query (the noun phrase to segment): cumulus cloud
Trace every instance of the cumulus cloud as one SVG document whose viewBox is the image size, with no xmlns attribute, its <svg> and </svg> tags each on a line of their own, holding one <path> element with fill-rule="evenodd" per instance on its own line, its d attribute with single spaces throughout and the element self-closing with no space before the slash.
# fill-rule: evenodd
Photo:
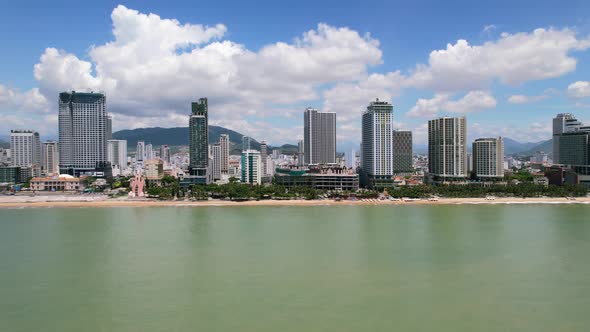
<svg viewBox="0 0 590 332">
<path fill-rule="evenodd" d="M 421 64 L 416 67 L 409 79 L 413 86 L 432 89 L 439 91 L 451 91 L 470 90 L 488 86 L 492 81 L 497 80 L 506 84 L 516 85 L 528 81 L 554 78 L 573 71 L 576 67 L 577 61 L 569 52 L 579 50 L 584 50 L 590 47 L 590 39 L 578 39 L 575 32 L 569 29 L 558 29 L 537 29 L 530 33 L 518 33 L 514 34 L 502 33 L 500 39 L 475 46 L 471 45 L 465 40 L 459 40 L 454 44 L 448 44 L 446 49 L 431 51 L 427 65 Z"/>
<path fill-rule="evenodd" d="M 590 97 L 590 82 L 588 81 L 578 81 L 573 83 L 568 86 L 567 91 L 568 95 L 573 98 L 581 98 Z"/>
<path fill-rule="evenodd" d="M 494 108 L 496 107 L 497 103 L 496 99 L 487 91 L 471 91 L 458 100 L 452 100 L 450 94 L 436 94 L 432 99 L 427 99 L 419 98 L 415 106 L 407 113 L 407 117 L 412 117 L 431 118 L 437 116 L 439 112 L 444 111 L 454 113 L 459 113 L 464 114 Z"/>
</svg>

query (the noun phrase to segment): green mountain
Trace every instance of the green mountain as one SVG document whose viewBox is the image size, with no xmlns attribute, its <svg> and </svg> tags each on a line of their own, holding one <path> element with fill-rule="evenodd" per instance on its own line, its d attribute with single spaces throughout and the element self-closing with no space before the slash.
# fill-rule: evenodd
<svg viewBox="0 0 590 332">
<path fill-rule="evenodd" d="M 542 151 L 550 155 L 552 155 L 553 146 L 552 139 L 548 139 L 548 140 L 537 143 L 536 145 L 525 151 L 520 152 L 517 154 L 524 155 L 533 155 L 538 151 Z"/>
<path fill-rule="evenodd" d="M 137 142 L 142 140 L 155 146 L 159 146 L 165 144 L 172 146 L 184 146 L 188 145 L 188 138 L 189 136 L 188 127 L 163 128 L 156 127 L 154 128 L 143 128 L 123 130 L 113 133 L 113 139 L 118 139 L 127 140 L 128 148 L 134 151 Z M 210 125 L 208 130 L 208 136 L 209 144 L 213 144 L 218 143 L 221 135 L 226 133 L 229 137 L 230 143 L 230 154 L 241 154 L 242 140 L 243 134 L 223 127 Z M 281 153 L 292 154 L 297 152 L 297 146 L 286 144 L 280 147 Z M 260 149 L 260 143 L 253 139 L 251 145 L 253 149 Z M 273 148 L 269 146 L 269 153 Z"/>
<path fill-rule="evenodd" d="M 10 148 L 10 143 L 3 140 L 0 140 L 0 148 L 6 148 L 6 149 Z"/>
</svg>

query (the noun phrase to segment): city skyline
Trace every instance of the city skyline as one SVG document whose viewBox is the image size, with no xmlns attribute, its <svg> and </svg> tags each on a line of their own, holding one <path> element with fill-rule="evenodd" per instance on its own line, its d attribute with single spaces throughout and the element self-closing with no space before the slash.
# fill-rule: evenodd
<svg viewBox="0 0 590 332">
<path fill-rule="evenodd" d="M 324 5 L 313 11 L 296 8 L 294 18 L 309 12 L 304 21 L 290 19 L 285 28 L 269 31 L 256 24 L 244 33 L 236 11 L 245 9 L 241 5 L 225 6 L 231 10 L 216 11 L 213 4 L 202 4 L 198 13 L 180 10 L 189 5 L 180 2 L 166 8 L 138 3 L 107 3 L 58 6 L 64 13 L 40 6 L 50 12 L 26 11 L 32 18 L 55 15 L 61 17 L 84 6 L 98 9 L 76 33 L 88 37 L 67 39 L 51 37 L 13 38 L 4 41 L 9 48 L 21 49 L 17 40 L 25 39 L 29 45 L 21 50 L 23 60 L 8 56 L 0 68 L 5 75 L 0 81 L 0 108 L 4 121 L 0 130 L 25 127 L 37 128 L 43 137 L 55 138 L 56 104 L 52 97 L 56 92 L 88 89 L 105 92 L 109 99 L 114 131 L 136 127 L 162 127 L 185 126 L 183 106 L 196 95 L 207 95 L 218 110 L 210 122 L 277 145 L 296 142 L 302 138 L 300 127 L 290 125 L 305 106 L 336 112 L 339 120 L 337 145 L 346 150 L 360 141 L 359 119 L 367 101 L 377 98 L 393 103 L 397 116 L 394 120 L 398 129 L 413 130 L 415 144 L 426 144 L 425 120 L 441 116 L 470 115 L 469 138 L 503 136 L 523 142 L 551 139 L 551 126 L 545 119 L 562 112 L 578 113 L 582 121 L 589 122 L 585 112 L 589 103 L 589 21 L 583 14 L 590 5 L 580 2 L 556 9 L 544 2 L 512 9 L 507 3 L 489 10 L 470 11 L 471 20 L 453 20 L 454 15 L 462 16 L 474 6 L 468 3 L 444 6 L 433 3 L 443 17 L 434 17 L 434 11 L 424 14 L 430 19 L 424 27 L 413 26 L 405 16 L 413 14 L 413 5 L 383 4 L 351 9 L 352 4 L 343 3 L 336 16 Z M 383 23 L 370 23 L 361 12 L 396 12 L 396 19 Z M 5 25 L 26 12 L 17 5 L 7 5 Z M 174 68 L 150 66 L 159 70 L 138 70 L 145 63 L 159 64 L 163 61 L 174 63 Z M 283 20 L 287 15 L 271 5 L 267 10 Z M 50 25 L 49 35 L 62 36 L 65 31 Z M 171 94 L 161 93 L 162 84 L 176 87 Z M 442 20 L 449 24 L 443 33 L 435 25 Z M 535 13 L 523 18 L 523 8 Z M 418 38 L 427 33 L 432 39 Z M 506 117 L 517 120 L 506 124 Z M 129 70 L 138 75 L 124 75 Z"/>
</svg>

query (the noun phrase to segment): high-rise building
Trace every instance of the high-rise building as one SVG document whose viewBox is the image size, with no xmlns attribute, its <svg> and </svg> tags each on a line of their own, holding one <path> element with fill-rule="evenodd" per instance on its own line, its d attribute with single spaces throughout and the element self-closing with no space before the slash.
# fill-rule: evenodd
<svg viewBox="0 0 590 332">
<path fill-rule="evenodd" d="M 60 173 L 76 176 L 85 173 L 92 173 L 107 169 L 107 138 L 109 137 L 108 118 L 105 93 L 83 93 L 73 91 L 59 93 L 59 147 Z"/>
<path fill-rule="evenodd" d="M 251 137 L 249 136 L 243 136 L 242 139 L 242 151 L 246 151 L 251 149 Z"/>
<path fill-rule="evenodd" d="M 42 156 L 41 143 L 39 133 L 29 130 L 11 130 L 10 139 L 11 158 L 13 166 L 28 167 L 41 167 Z"/>
<path fill-rule="evenodd" d="M 332 112 L 320 112 L 316 109 L 308 108 L 304 112 L 304 163 L 308 165 L 311 164 L 324 164 L 336 162 L 336 113 Z"/>
<path fill-rule="evenodd" d="M 137 143 L 136 152 L 136 156 L 135 158 L 136 162 L 142 162 L 146 160 L 146 151 L 145 142 L 143 141 L 138 141 Z"/>
<path fill-rule="evenodd" d="M 582 131 L 590 131 L 590 127 L 583 125 L 575 116 L 570 113 L 559 113 L 553 120 L 553 134 L 552 138 L 553 152 L 552 158 L 555 163 L 560 163 L 560 155 L 559 144 L 560 136 L 567 133 Z"/>
<path fill-rule="evenodd" d="M 50 176 L 55 175 L 59 175 L 59 160 L 58 143 L 55 141 L 47 141 L 43 143 L 42 154 L 42 171 L 45 175 Z"/>
<path fill-rule="evenodd" d="M 107 158 L 113 167 L 117 167 L 122 170 L 127 168 L 127 140 L 108 140 L 107 143 Z"/>
<path fill-rule="evenodd" d="M 394 174 L 405 174 L 413 172 L 413 158 L 412 135 L 412 131 L 395 130 L 393 133 L 393 168 Z"/>
<path fill-rule="evenodd" d="M 361 166 L 363 177 L 363 184 L 372 187 L 381 187 L 386 186 L 392 182 L 392 176 L 394 175 L 393 132 L 393 107 L 390 103 L 381 101 L 377 100 L 370 103 L 366 110 L 362 115 L 362 135 Z"/>
<path fill-rule="evenodd" d="M 150 143 L 148 143 L 145 147 L 145 158 L 146 160 L 150 160 L 155 159 L 153 147 L 154 146 Z"/>
<path fill-rule="evenodd" d="M 228 174 L 229 168 L 229 136 L 226 134 L 221 134 L 220 137 L 219 143 L 221 150 L 221 161 L 220 170 L 222 174 Z"/>
<path fill-rule="evenodd" d="M 160 148 L 160 159 L 162 159 L 163 160 L 165 164 L 170 164 L 171 161 L 170 156 L 170 149 L 168 145 L 161 145 Z"/>
<path fill-rule="evenodd" d="M 590 187 L 590 128 L 583 126 L 581 130 L 573 132 L 566 132 L 559 136 L 559 144 L 558 148 L 559 152 L 559 164 L 565 165 L 570 170 L 578 174 L 580 183 Z"/>
<path fill-rule="evenodd" d="M 266 176 L 267 174 L 267 160 L 268 156 L 267 151 L 268 147 L 266 141 L 262 140 L 260 144 L 260 150 L 262 169 L 262 176 Z"/>
<path fill-rule="evenodd" d="M 262 169 L 260 152 L 256 150 L 246 150 L 242 152 L 241 167 L 241 182 L 251 184 L 261 184 L 262 178 Z"/>
<path fill-rule="evenodd" d="M 146 179 L 151 180 L 158 180 L 162 179 L 164 175 L 163 166 L 163 162 L 161 159 L 153 158 L 155 159 L 146 160 L 145 165 L 145 169 Z"/>
<path fill-rule="evenodd" d="M 198 102 L 191 103 L 191 113 L 189 121 L 189 155 L 190 159 L 189 164 L 189 175 L 190 173 L 192 183 L 206 183 L 209 181 L 208 176 L 208 163 L 209 159 L 208 144 L 208 107 L 207 98 L 200 98 Z"/>
<path fill-rule="evenodd" d="M 211 163 L 212 180 L 220 180 L 221 178 L 221 158 L 222 160 L 221 148 L 220 144 L 212 144 L 214 145 L 210 145 L 212 165 Z"/>
<path fill-rule="evenodd" d="M 467 171 L 467 151 L 466 140 L 467 134 L 466 119 L 463 115 L 462 117 L 446 117 L 430 120 L 428 123 L 428 160 L 429 172 L 435 181 L 439 179 L 443 181 L 464 179 L 468 176 Z"/>
<path fill-rule="evenodd" d="M 499 138 L 479 138 L 474 141 L 472 147 L 473 169 L 474 176 L 478 179 L 483 180 L 501 180 L 504 176 L 504 146 L 502 138 L 498 137 Z"/>
</svg>

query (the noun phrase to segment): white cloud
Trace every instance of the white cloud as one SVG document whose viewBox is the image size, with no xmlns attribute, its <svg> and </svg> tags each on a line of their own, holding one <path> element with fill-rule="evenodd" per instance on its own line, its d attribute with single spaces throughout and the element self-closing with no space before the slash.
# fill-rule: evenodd
<svg viewBox="0 0 590 332">
<path fill-rule="evenodd" d="M 522 104 L 536 102 L 548 98 L 548 96 L 546 95 L 531 96 L 521 95 L 513 95 L 508 98 L 508 103 L 515 104 Z"/>
<path fill-rule="evenodd" d="M 590 97 L 590 82 L 588 81 L 578 81 L 569 85 L 567 91 L 569 96 L 573 98 L 581 98 Z"/>
<path fill-rule="evenodd" d="M 575 31 L 568 29 L 557 30 L 551 29 L 537 29 L 530 33 L 518 33 L 514 34 L 502 33 L 500 38 L 496 41 L 487 42 L 482 45 L 472 46 L 465 40 L 459 40 L 454 44 L 447 44 L 446 49 L 431 51 L 429 58 L 428 65 L 418 65 L 409 79 L 412 85 L 417 87 L 433 89 L 437 91 L 454 91 L 480 89 L 487 86 L 494 80 L 498 80 L 506 84 L 516 85 L 528 81 L 555 78 L 575 70 L 577 62 L 569 53 L 576 50 L 584 50 L 590 47 L 590 39 L 577 39 Z"/>
<path fill-rule="evenodd" d="M 451 95 L 447 94 L 436 94 L 433 98 L 429 99 L 419 98 L 415 106 L 406 114 L 409 117 L 414 117 L 431 118 L 437 116 L 439 112 L 448 111 L 446 112 L 466 114 L 465 113 L 475 112 L 496 107 L 497 103 L 496 99 L 487 91 L 481 91 L 471 91 L 458 100 L 451 100 Z"/>
<path fill-rule="evenodd" d="M 492 31 L 496 30 L 497 26 L 493 24 L 489 24 L 491 25 L 485 25 L 482 30 L 483 34 L 484 33 L 490 34 Z"/>
</svg>

